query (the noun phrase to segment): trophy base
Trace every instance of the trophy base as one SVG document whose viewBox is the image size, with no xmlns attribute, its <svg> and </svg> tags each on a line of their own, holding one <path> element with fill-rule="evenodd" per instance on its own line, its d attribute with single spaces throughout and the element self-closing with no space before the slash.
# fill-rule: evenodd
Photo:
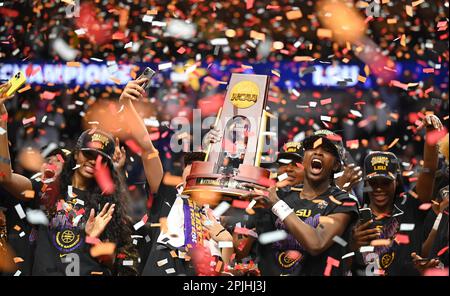
<svg viewBox="0 0 450 296">
<path fill-rule="evenodd" d="M 206 192 L 220 194 L 222 198 L 236 198 L 248 194 L 251 190 L 247 187 L 242 184 L 253 184 L 262 187 L 268 188 L 271 184 L 269 171 L 260 167 L 240 164 L 236 175 L 230 176 L 211 173 L 214 168 L 214 163 L 206 162 L 193 162 L 190 175 L 186 178 L 186 185 L 182 194 L 190 195 L 202 192 Z"/>
</svg>

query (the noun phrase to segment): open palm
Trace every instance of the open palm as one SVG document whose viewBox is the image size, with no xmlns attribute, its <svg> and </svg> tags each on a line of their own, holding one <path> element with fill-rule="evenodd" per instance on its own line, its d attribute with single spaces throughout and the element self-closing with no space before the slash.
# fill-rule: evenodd
<svg viewBox="0 0 450 296">
<path fill-rule="evenodd" d="M 112 204 L 106 203 L 100 213 L 95 217 L 95 210 L 91 209 L 88 221 L 87 221 L 85 229 L 86 235 L 93 238 L 99 238 L 112 218 L 113 213 L 115 208 L 115 204 Z"/>
</svg>

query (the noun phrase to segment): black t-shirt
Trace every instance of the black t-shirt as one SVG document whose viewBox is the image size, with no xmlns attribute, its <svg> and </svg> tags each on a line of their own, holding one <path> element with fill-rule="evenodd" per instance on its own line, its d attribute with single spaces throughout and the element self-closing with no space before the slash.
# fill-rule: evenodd
<svg viewBox="0 0 450 296">
<path fill-rule="evenodd" d="M 61 196 L 57 202 L 56 212 L 52 214 L 48 214 L 49 225 L 38 225 L 38 234 L 32 275 L 77 275 L 75 264 L 79 259 L 79 275 L 90 275 L 98 273 L 105 275 L 112 275 L 109 268 L 101 264 L 89 254 L 91 245 L 85 242 L 85 222 L 89 214 L 85 212 L 86 192 L 73 187 L 73 192 L 76 196 L 70 197 L 67 191 L 64 196 Z M 42 193 L 43 184 L 32 180 L 33 190 L 37 193 Z M 35 207 L 39 207 L 39 198 L 35 197 Z"/>
<path fill-rule="evenodd" d="M 448 175 L 447 173 L 440 170 L 436 174 L 434 182 L 432 197 L 434 199 L 438 199 L 438 201 L 441 201 L 440 192 L 445 186 L 448 186 Z M 435 212 L 433 210 L 429 210 L 424 222 L 423 240 L 425 241 L 427 238 L 432 229 L 435 220 L 437 216 Z"/>
<path fill-rule="evenodd" d="M 295 238 L 289 232 L 287 239 L 273 243 L 265 244 L 265 245 L 258 243 L 257 251 L 257 255 L 259 259 L 258 265 L 262 275 L 276 276 L 283 275 L 304 275 L 323 276 L 327 265 L 328 256 L 340 262 L 342 257 L 346 252 L 346 248 L 339 244 L 335 243 L 320 255 L 314 256 L 305 251 Z M 358 215 L 358 205 L 356 199 L 350 197 L 348 193 L 340 190 L 336 187 L 330 187 L 327 191 L 312 200 L 301 199 L 298 191 L 293 191 L 289 194 L 284 196 L 283 200 L 291 207 L 299 218 L 304 222 L 314 228 L 319 227 L 319 217 L 339 213 L 347 213 L 351 215 L 351 220 L 340 237 L 345 241 L 349 241 L 351 232 L 352 225 L 357 221 Z M 287 231 L 284 225 L 270 210 L 264 209 L 255 209 L 254 221 L 258 235 L 263 233 L 281 229 Z M 342 261 L 338 268 L 332 267 L 330 275 L 344 275 L 344 265 Z M 288 251 L 297 251 L 300 255 L 294 260 L 289 258 Z M 329 198 L 331 195 L 338 203 Z"/>
<path fill-rule="evenodd" d="M 32 207 L 32 202 L 18 200 L 15 198 L 1 187 L 0 188 L 0 208 L 3 208 L 6 220 L 7 242 L 10 248 L 14 251 L 14 255 L 24 260 L 15 264 L 20 272 L 20 276 L 31 275 L 31 271 L 33 263 L 33 256 L 35 244 L 36 228 L 30 225 L 25 218 L 21 219 L 15 209 L 16 204 L 20 204 L 24 211 L 28 208 Z M 0 272 L 0 275 L 12 275 L 16 272 L 9 273 L 3 272 L 5 273 Z"/>
<path fill-rule="evenodd" d="M 448 248 L 449 244 L 449 224 L 448 209 L 443 212 L 441 220 L 437 231 L 437 235 L 433 243 L 430 254 L 430 258 L 438 258 L 444 265 L 447 269 L 449 265 L 449 252 Z"/>
<path fill-rule="evenodd" d="M 175 187 L 166 185 L 161 182 L 157 194 L 151 194 L 148 189 L 149 187 L 147 183 L 145 185 L 146 193 L 149 198 L 153 198 L 152 205 L 148 213 L 148 221 L 146 225 L 137 230 L 137 234 L 142 235 L 144 238 L 149 235 L 150 241 L 142 240 L 138 243 L 138 247 L 141 263 L 138 271 L 142 274 L 150 255 L 157 251 L 155 245 L 160 232 L 160 227 L 151 227 L 149 223 L 160 223 L 160 219 L 168 216 L 168 215 L 177 195 L 177 191 Z"/>
<path fill-rule="evenodd" d="M 376 257 L 379 267 L 384 271 L 384 275 L 389 276 L 414 275 L 419 275 L 412 262 L 411 253 L 415 252 L 420 255 L 423 241 L 423 226 L 424 220 L 428 212 L 418 209 L 422 202 L 407 194 L 400 197 L 396 197 L 392 214 L 379 220 L 374 218 L 374 226 L 381 230 L 381 234 L 380 239 L 392 239 L 392 244 L 388 246 L 375 247 L 373 252 L 366 252 L 362 254 L 358 251 L 353 270 L 353 275 L 366 275 L 366 264 L 370 264 L 370 260 Z M 411 231 L 408 230 L 400 231 L 401 224 L 414 224 L 414 229 Z"/>
</svg>

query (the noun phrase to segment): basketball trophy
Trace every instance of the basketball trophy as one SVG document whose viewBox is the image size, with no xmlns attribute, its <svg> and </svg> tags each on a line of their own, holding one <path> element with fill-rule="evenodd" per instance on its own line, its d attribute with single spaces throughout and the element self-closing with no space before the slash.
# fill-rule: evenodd
<svg viewBox="0 0 450 296">
<path fill-rule="evenodd" d="M 191 195 L 197 193 L 204 192 L 220 194 L 223 199 L 232 199 L 249 193 L 251 185 L 256 185 L 260 187 L 270 187 L 270 170 L 259 167 L 264 146 L 267 118 L 273 116 L 265 110 L 269 85 L 269 75 L 237 74 L 233 73 L 228 86 L 224 103 L 217 116 L 215 125 L 219 127 L 223 134 L 221 142 L 208 145 L 205 161 L 199 161 L 193 162 L 190 174 L 186 179 L 186 183 L 183 194 Z"/>
</svg>

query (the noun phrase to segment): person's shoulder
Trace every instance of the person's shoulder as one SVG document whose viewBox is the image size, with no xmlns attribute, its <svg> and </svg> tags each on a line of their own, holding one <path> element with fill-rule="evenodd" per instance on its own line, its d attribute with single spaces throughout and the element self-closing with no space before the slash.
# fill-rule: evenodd
<svg viewBox="0 0 450 296">
<path fill-rule="evenodd" d="M 348 201 L 353 201 L 358 203 L 358 201 L 357 197 L 350 193 L 342 190 L 336 186 L 332 186 L 329 191 L 331 196 L 337 200 L 339 201 L 350 200 Z"/>
</svg>

